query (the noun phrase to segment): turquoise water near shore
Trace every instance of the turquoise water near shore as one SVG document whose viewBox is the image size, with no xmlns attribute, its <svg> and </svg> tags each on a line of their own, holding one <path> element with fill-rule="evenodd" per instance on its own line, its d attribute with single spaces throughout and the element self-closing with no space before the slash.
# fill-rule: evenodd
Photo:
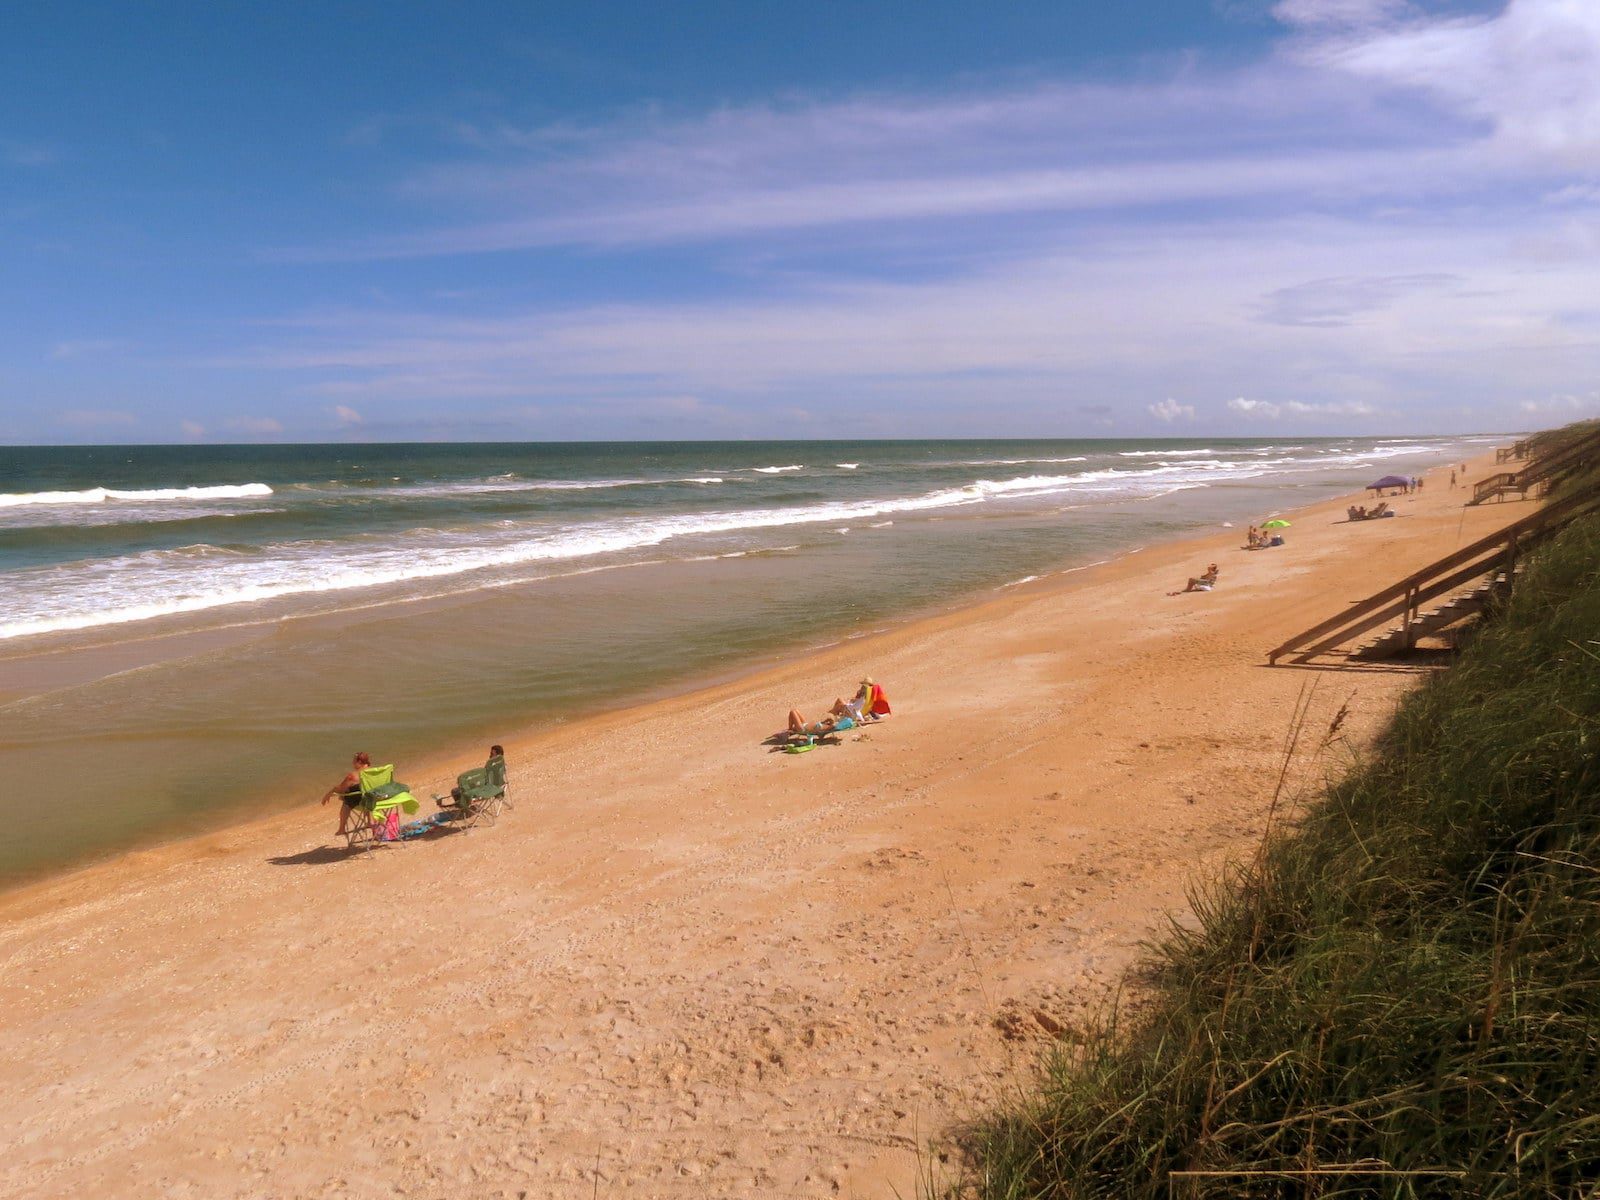
<svg viewBox="0 0 1600 1200">
<path fill-rule="evenodd" d="M 0 449 L 0 806 L 12 835 L 0 848 L 0 886 L 82 859 L 314 798 L 357 746 L 402 763 L 424 750 L 468 750 L 512 728 L 539 727 L 846 638 L 1025 579 L 1360 487 L 1376 474 L 1413 471 L 1479 450 L 1485 440 L 1440 438 L 1121 441 L 770 442 L 588 445 L 164 447 Z"/>
</svg>

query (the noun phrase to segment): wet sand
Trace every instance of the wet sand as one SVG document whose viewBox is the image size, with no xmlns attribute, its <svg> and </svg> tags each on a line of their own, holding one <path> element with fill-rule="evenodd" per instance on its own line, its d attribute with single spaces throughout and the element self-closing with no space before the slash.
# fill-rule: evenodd
<svg viewBox="0 0 1600 1200">
<path fill-rule="evenodd" d="M 1053 1029 L 1069 1031 L 1108 1003 L 1143 939 L 1183 905 L 1188 881 L 1253 847 L 1262 832 L 1292 707 L 1306 693 L 1317 738 L 1347 703 L 1343 737 L 1293 760 L 1290 788 L 1311 789 L 1361 751 L 1423 669 L 1397 664 L 1342 672 L 1265 668 L 1265 651 L 1291 633 L 1533 508 L 1514 503 L 1464 510 L 1444 468 L 1389 521 L 1344 524 L 1343 500 L 1295 512 L 1285 548 L 1244 553 L 1240 531 L 1151 550 L 1009 593 L 988 604 L 845 645 L 727 686 L 577 723 L 543 738 L 506 738 L 515 806 L 496 827 L 429 838 L 350 858 L 330 838 L 336 812 L 314 807 L 116 860 L 0 898 L 0 1111 L 13 1149 L 0 1160 L 0 1196 L 878 1196 L 911 1195 L 950 1125 L 1021 1082 Z M 790 757 L 761 744 L 791 706 L 820 710 L 867 671 L 886 685 L 897 715 L 834 746 Z M 423 798 L 471 762 L 401 764 Z M 1167 596 L 1214 559 L 1223 570 L 1216 592 Z"/>
</svg>

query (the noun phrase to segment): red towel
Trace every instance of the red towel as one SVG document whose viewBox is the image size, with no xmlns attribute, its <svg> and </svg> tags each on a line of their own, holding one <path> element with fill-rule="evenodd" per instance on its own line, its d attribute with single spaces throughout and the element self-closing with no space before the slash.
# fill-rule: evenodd
<svg viewBox="0 0 1600 1200">
<path fill-rule="evenodd" d="M 867 710 L 871 715 L 880 717 L 888 715 L 892 712 L 884 690 L 881 685 L 873 684 Z"/>
</svg>

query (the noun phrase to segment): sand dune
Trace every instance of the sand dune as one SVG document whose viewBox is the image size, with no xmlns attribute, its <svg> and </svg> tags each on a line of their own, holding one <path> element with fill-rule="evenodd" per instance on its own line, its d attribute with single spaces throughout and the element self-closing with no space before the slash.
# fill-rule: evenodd
<svg viewBox="0 0 1600 1200">
<path fill-rule="evenodd" d="M 1307 790 L 1358 754 L 1418 672 L 1406 666 L 1335 672 L 1264 668 L 1264 651 L 1284 636 L 1530 509 L 1523 503 L 1464 510 L 1444 470 L 1391 521 L 1343 525 L 1343 502 L 1297 512 L 1286 548 L 1245 554 L 1238 530 L 1009 590 L 996 602 L 822 654 L 734 686 L 601 718 L 537 741 L 507 738 L 516 806 L 498 825 L 349 858 L 331 846 L 332 809 L 315 809 L 119 860 L 8 896 L 0 906 L 0 1110 L 11 1151 L 0 1158 L 0 1196 L 882 1196 L 911 1194 L 947 1127 L 1024 1078 L 1039 1048 L 1106 1004 L 1161 914 L 1183 910 L 1186 881 L 1260 837 L 1292 706 L 1307 691 L 1318 733 L 1348 703 L 1347 735 L 1295 759 L 1290 788 Z M 897 715 L 837 746 L 788 757 L 761 745 L 791 705 L 821 709 L 867 669 L 887 685 Z M 1214 558 L 1223 582 L 1212 594 L 1165 595 Z M 462 763 L 403 768 L 420 793 L 442 787 Z"/>
</svg>

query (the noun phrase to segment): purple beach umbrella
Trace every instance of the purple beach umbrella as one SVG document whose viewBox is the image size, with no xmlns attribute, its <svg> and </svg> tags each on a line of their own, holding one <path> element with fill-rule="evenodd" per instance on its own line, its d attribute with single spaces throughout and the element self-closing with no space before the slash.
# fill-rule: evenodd
<svg viewBox="0 0 1600 1200">
<path fill-rule="evenodd" d="M 1396 475 L 1387 475 L 1366 486 L 1368 490 L 1376 489 L 1401 488 L 1409 486 L 1410 482 L 1409 478 Z"/>
</svg>

